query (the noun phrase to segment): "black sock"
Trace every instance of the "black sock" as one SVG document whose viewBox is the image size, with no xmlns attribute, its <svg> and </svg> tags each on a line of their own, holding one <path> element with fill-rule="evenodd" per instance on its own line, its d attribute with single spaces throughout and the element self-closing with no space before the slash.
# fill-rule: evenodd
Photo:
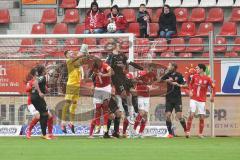
<svg viewBox="0 0 240 160">
<path fill-rule="evenodd" d="M 129 116 L 128 108 L 127 101 L 126 99 L 122 99 L 122 104 L 126 117 Z"/>
<path fill-rule="evenodd" d="M 46 134 L 46 130 L 47 126 L 48 117 L 47 113 L 44 113 L 40 115 L 40 124 L 43 136 L 47 135 Z"/>
<path fill-rule="evenodd" d="M 117 133 L 119 132 L 120 120 L 121 119 L 116 117 L 114 120 L 114 132 Z"/>
<path fill-rule="evenodd" d="M 170 121 L 166 121 L 166 124 L 169 134 L 173 134 L 172 129 L 172 122 Z"/>
<path fill-rule="evenodd" d="M 109 132 L 109 130 L 111 126 L 112 120 L 109 119 L 108 121 L 107 128 L 107 135 Z"/>
<path fill-rule="evenodd" d="M 132 98 L 132 102 L 134 109 L 135 113 L 138 113 L 138 97 L 137 96 L 133 96 Z"/>
<path fill-rule="evenodd" d="M 186 122 L 184 118 L 183 118 L 179 119 L 179 120 L 185 132 L 187 130 L 186 127 Z"/>
</svg>

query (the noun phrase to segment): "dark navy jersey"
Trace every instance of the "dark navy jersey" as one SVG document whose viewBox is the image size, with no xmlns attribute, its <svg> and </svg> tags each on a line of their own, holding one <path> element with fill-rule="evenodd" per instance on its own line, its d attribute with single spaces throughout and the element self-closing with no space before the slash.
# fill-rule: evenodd
<svg viewBox="0 0 240 160">
<path fill-rule="evenodd" d="M 46 93 L 46 77 L 44 76 L 40 76 L 35 79 L 39 82 L 38 83 L 40 91 L 44 94 Z M 38 91 L 35 89 L 33 89 L 32 92 L 32 94 L 38 94 Z"/>
<path fill-rule="evenodd" d="M 115 54 L 110 54 L 107 58 L 106 62 L 110 65 L 116 75 L 121 76 L 119 75 L 124 75 L 124 69 L 121 67 L 117 65 L 119 64 L 127 65 L 127 59 L 128 59 L 124 54 L 120 54 L 114 55 Z"/>
</svg>

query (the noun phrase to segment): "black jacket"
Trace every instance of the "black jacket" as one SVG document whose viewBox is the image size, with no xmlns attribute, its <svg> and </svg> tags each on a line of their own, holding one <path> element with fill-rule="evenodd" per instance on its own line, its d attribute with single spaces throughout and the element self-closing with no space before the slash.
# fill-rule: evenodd
<svg viewBox="0 0 240 160">
<path fill-rule="evenodd" d="M 148 12 L 147 11 L 141 12 L 139 11 L 137 15 L 137 22 L 139 23 L 140 29 L 144 29 L 147 28 L 147 23 L 144 19 L 144 16 L 148 15 L 150 17 Z M 151 19 L 148 20 L 151 22 Z"/>
<path fill-rule="evenodd" d="M 167 14 L 162 13 L 159 18 L 159 30 L 161 31 L 165 31 L 165 29 L 168 29 L 168 31 L 173 31 L 177 32 L 176 25 L 176 17 L 174 13 L 171 12 Z"/>
</svg>

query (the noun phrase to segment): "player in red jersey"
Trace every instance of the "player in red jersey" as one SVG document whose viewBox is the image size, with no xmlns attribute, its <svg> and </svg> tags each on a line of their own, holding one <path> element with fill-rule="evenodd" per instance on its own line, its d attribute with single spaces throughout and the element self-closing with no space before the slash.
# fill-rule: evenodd
<svg viewBox="0 0 240 160">
<path fill-rule="evenodd" d="M 190 99 L 190 116 L 188 117 L 187 128 L 187 137 L 189 137 L 192 121 L 194 117 L 196 110 L 197 109 L 200 116 L 199 121 L 199 137 L 202 138 L 203 138 L 204 120 L 205 115 L 206 113 L 205 109 L 205 105 L 208 88 L 209 86 L 211 89 L 211 94 L 210 101 L 213 102 L 214 100 L 215 91 L 214 90 L 214 85 L 211 79 L 206 75 L 205 74 L 206 66 L 203 64 L 198 64 L 198 66 L 196 68 L 197 74 L 194 75 L 191 80 L 189 84 L 189 88 L 190 92 L 189 91 Z"/>
<path fill-rule="evenodd" d="M 31 92 L 33 88 L 35 81 L 37 77 L 36 78 L 36 73 L 37 71 L 35 67 L 34 68 L 33 67 L 27 77 L 26 91 L 28 96 L 27 99 L 28 109 L 29 111 L 33 117 L 28 127 L 27 133 L 26 134 L 26 138 L 29 139 L 31 138 L 31 134 L 33 127 L 37 124 L 40 119 L 40 115 L 39 110 L 38 112 L 32 103 L 31 100 Z M 49 111 L 48 115 L 49 114 L 47 125 L 48 125 L 48 130 L 49 136 L 51 139 L 54 138 L 52 131 L 53 129 L 53 117 L 51 113 Z"/>
<path fill-rule="evenodd" d="M 133 128 L 135 132 L 139 124 L 140 124 L 140 127 L 138 136 L 141 138 L 143 138 L 143 133 L 147 122 L 149 109 L 150 105 L 150 97 L 151 85 L 153 82 L 157 80 L 156 75 L 152 70 L 153 69 L 150 65 L 149 68 L 148 72 L 144 71 L 140 71 L 140 77 L 137 78 L 138 80 L 136 87 L 136 91 L 138 96 L 138 106 L 139 112 L 135 120 L 134 126 Z"/>
<path fill-rule="evenodd" d="M 93 65 L 91 76 L 93 80 L 95 88 L 94 90 L 94 94 L 93 103 L 95 106 L 95 113 L 94 118 L 91 123 L 90 130 L 90 138 L 93 138 L 93 131 L 95 126 L 95 133 L 99 133 L 100 131 L 101 126 L 100 125 L 100 118 L 102 114 L 104 121 L 103 129 L 105 133 L 107 132 L 108 116 L 108 104 L 111 97 L 111 90 L 112 92 L 111 84 L 111 80 L 112 70 L 110 66 L 106 63 L 100 60 L 101 59 L 96 59 Z"/>
</svg>

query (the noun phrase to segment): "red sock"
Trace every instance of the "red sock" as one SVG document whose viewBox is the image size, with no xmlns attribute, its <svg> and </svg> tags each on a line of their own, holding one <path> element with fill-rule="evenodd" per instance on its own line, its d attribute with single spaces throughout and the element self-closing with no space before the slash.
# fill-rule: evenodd
<svg viewBox="0 0 240 160">
<path fill-rule="evenodd" d="M 126 131 L 129 124 L 129 122 L 125 117 L 123 124 L 123 134 L 126 134 Z"/>
<path fill-rule="evenodd" d="M 190 116 L 189 117 L 187 121 L 187 132 L 190 132 L 191 127 L 193 118 L 194 117 Z"/>
<path fill-rule="evenodd" d="M 108 106 L 106 106 L 102 105 L 104 117 L 104 125 L 107 125 L 108 123 L 109 116 L 108 111 Z"/>
<path fill-rule="evenodd" d="M 144 130 L 146 125 L 146 120 L 142 119 L 140 127 L 139 133 L 143 133 Z"/>
<path fill-rule="evenodd" d="M 96 108 L 95 119 L 95 124 L 98 126 L 100 126 L 100 122 L 101 112 L 101 104 L 96 104 Z"/>
<path fill-rule="evenodd" d="M 29 127 L 28 131 L 31 132 L 34 126 L 38 123 L 39 119 L 37 118 L 33 118 L 30 123 L 29 126 Z"/>
<path fill-rule="evenodd" d="M 204 119 L 200 119 L 199 122 L 199 134 L 202 134 L 203 133 L 204 125 Z"/>
<path fill-rule="evenodd" d="M 48 133 L 51 134 L 53 134 L 52 130 L 53 132 L 53 117 L 50 117 L 47 122 L 48 129 Z"/>
<path fill-rule="evenodd" d="M 93 133 L 95 126 L 95 122 L 97 121 L 93 120 L 92 121 L 90 126 L 90 130 L 89 135 L 92 136 L 93 134 Z"/>
<path fill-rule="evenodd" d="M 139 113 L 135 120 L 134 126 L 134 130 L 136 130 L 137 127 L 140 123 L 142 119 L 142 117 Z"/>
</svg>

